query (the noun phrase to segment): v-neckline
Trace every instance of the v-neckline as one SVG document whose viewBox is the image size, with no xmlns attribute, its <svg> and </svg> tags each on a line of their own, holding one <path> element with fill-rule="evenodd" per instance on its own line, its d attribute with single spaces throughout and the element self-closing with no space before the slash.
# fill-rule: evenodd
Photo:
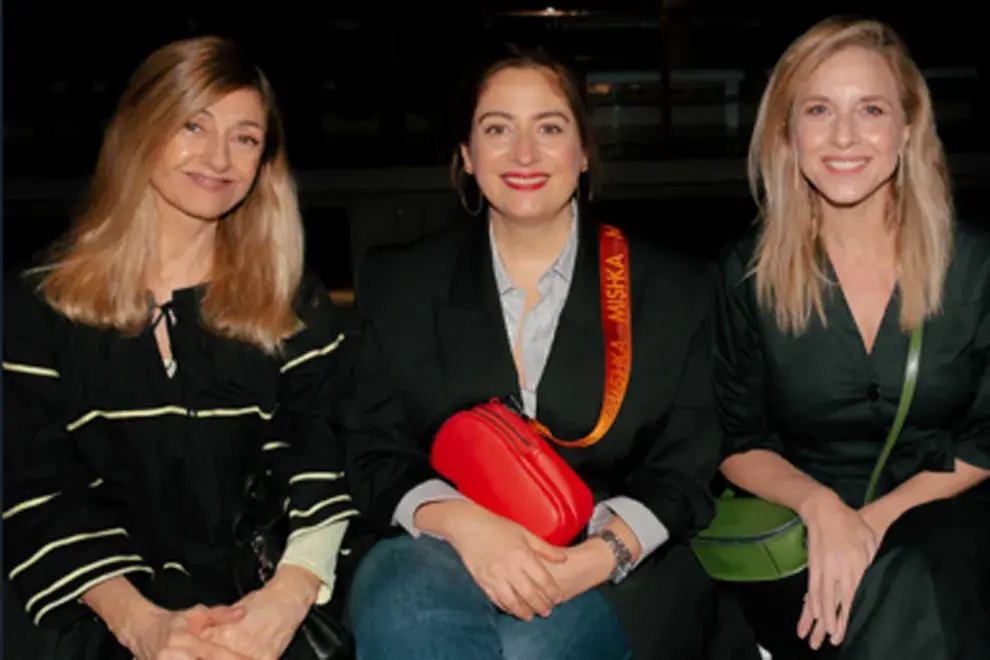
<svg viewBox="0 0 990 660">
<path fill-rule="evenodd" d="M 899 285 L 896 278 L 889 293 L 874 336 L 871 344 L 867 346 L 867 341 L 854 313 L 830 257 L 825 251 L 824 255 L 829 283 L 833 288 L 838 290 L 840 305 L 857 338 L 857 345 L 862 354 L 867 360 L 871 360 L 875 353 L 884 333 L 885 328 L 889 322 L 894 301 L 899 297 Z"/>
</svg>

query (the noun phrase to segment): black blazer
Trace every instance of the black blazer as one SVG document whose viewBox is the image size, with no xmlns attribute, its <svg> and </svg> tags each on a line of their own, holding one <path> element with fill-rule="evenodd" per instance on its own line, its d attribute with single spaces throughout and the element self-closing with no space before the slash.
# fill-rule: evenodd
<svg viewBox="0 0 990 660">
<path fill-rule="evenodd" d="M 380 534 L 393 534 L 400 530 L 390 524 L 402 495 L 423 481 L 440 477 L 427 462 L 432 440 L 439 427 L 452 413 L 494 397 L 520 393 L 498 298 L 486 221 L 469 219 L 409 246 L 380 248 L 369 253 L 358 281 L 357 298 L 366 320 L 356 371 L 356 394 L 346 423 L 349 479 L 357 505 Z M 682 545 L 687 536 L 707 526 L 714 512 L 708 486 L 717 468 L 720 432 L 711 404 L 709 311 L 713 302 L 715 279 L 704 263 L 630 238 L 630 266 L 633 324 L 633 367 L 627 395 L 614 426 L 599 443 L 589 448 L 558 450 L 592 488 L 597 500 L 621 494 L 643 502 L 671 532 L 667 545 Z M 601 408 L 604 374 L 604 345 L 600 308 L 597 223 L 582 221 L 575 272 L 538 392 L 537 418 L 563 439 L 581 438 L 594 426 Z M 631 610 L 657 600 L 649 593 L 639 602 L 616 607 Z M 619 588 L 639 581 L 642 564 Z M 669 595 L 686 605 L 684 593 Z M 658 589 L 671 592 L 670 583 Z"/>
</svg>

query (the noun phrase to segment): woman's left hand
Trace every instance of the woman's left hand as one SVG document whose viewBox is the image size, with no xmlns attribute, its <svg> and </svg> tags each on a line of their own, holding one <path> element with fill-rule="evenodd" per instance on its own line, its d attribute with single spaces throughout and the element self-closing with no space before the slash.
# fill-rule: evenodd
<svg viewBox="0 0 990 660">
<path fill-rule="evenodd" d="M 877 501 L 863 507 L 858 512 L 863 521 L 875 534 L 877 550 L 881 546 L 883 538 L 894 520 L 891 513 L 886 510 L 881 501 Z M 801 638 L 809 637 L 809 641 L 815 649 L 815 635 L 808 636 L 814 631 L 820 638 L 816 643 L 820 645 L 824 638 L 824 623 L 813 616 L 807 597 L 806 596 L 798 625 L 798 633 Z M 848 630 L 849 619 L 852 607 L 852 602 L 847 606 L 838 611 L 839 629 L 843 631 Z M 862 578 L 862 574 L 854 586 L 854 593 L 858 588 Z M 834 641 L 835 645 L 841 644 L 842 637 Z M 876 551 L 870 558 L 870 565 L 875 558 Z"/>
<path fill-rule="evenodd" d="M 316 599 L 321 583 L 320 579 L 308 570 L 290 565 L 280 565 L 273 579 L 263 587 L 242 598 L 235 606 L 244 610 L 245 614 L 238 622 L 208 629 L 203 635 L 205 640 L 221 645 L 255 660 L 278 660 L 286 650 Z"/>
<path fill-rule="evenodd" d="M 614 568 L 614 556 L 603 540 L 596 538 L 591 538 L 573 547 L 565 548 L 567 559 L 560 563 L 543 562 L 547 569 L 560 586 L 562 593 L 561 602 L 565 602 L 605 582 Z"/>
</svg>

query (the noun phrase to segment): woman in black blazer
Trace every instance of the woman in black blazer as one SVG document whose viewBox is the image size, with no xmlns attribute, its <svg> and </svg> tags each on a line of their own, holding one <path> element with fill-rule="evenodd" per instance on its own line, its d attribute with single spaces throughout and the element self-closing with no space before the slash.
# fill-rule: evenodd
<svg viewBox="0 0 990 660">
<path fill-rule="evenodd" d="M 429 452 L 438 427 L 455 412 L 509 393 L 561 439 L 584 437 L 595 423 L 601 408 L 605 358 L 599 292 L 597 223 L 586 218 L 577 201 L 594 179 L 596 166 L 589 122 L 576 81 L 563 66 L 542 56 L 515 55 L 499 61 L 482 75 L 454 165 L 462 200 L 472 218 L 414 245 L 371 252 L 359 280 L 358 299 L 367 321 L 357 368 L 357 392 L 347 426 L 349 475 L 357 504 L 385 537 L 365 557 L 352 586 L 350 606 L 360 658 L 524 658 L 559 659 L 699 658 L 714 615 L 712 587 L 685 542 L 714 515 L 707 487 L 716 470 L 720 433 L 710 402 L 708 317 L 714 282 L 704 264 L 630 240 L 633 366 L 624 404 L 607 436 L 590 448 L 558 450 L 591 488 L 598 504 L 586 536 L 567 548 L 555 548 L 515 524 L 467 500 L 430 467 Z"/>
</svg>

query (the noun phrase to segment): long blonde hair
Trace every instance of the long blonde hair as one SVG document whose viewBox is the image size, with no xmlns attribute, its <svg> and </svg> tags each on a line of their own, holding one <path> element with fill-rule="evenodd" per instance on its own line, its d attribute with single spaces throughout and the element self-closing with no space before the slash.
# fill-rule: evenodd
<svg viewBox="0 0 990 660">
<path fill-rule="evenodd" d="M 202 323 L 217 335 L 250 343 L 269 353 L 277 352 L 283 339 L 301 327 L 293 306 L 303 270 L 303 232 L 294 183 L 287 164 L 282 127 L 269 82 L 234 43 L 217 37 L 203 37 L 171 43 L 154 52 L 138 67 L 107 128 L 90 188 L 88 202 L 42 268 L 41 290 L 49 303 L 70 319 L 86 325 L 116 329 L 129 336 L 140 332 L 150 321 L 149 279 L 156 252 L 157 216 L 149 179 L 152 167 L 169 140 L 191 116 L 233 91 L 251 88 L 259 93 L 267 112 L 267 129 L 259 171 L 245 200 L 218 222 L 213 268 L 201 306 Z"/>
<path fill-rule="evenodd" d="M 941 309 L 944 279 L 951 257 L 953 237 L 953 211 L 945 155 L 937 133 L 928 85 L 897 34 L 888 26 L 874 21 L 829 19 L 817 24 L 790 45 L 775 67 L 760 104 L 749 151 L 748 171 L 751 190 L 760 207 L 761 231 L 753 266 L 758 300 L 763 307 L 774 312 L 779 328 L 798 334 L 806 328 L 813 309 L 824 324 L 823 290 L 827 284 L 825 263 L 819 237 L 821 200 L 800 172 L 791 136 L 792 112 L 798 84 L 830 56 L 852 45 L 876 52 L 887 62 L 896 79 L 909 133 L 892 189 L 888 219 L 897 229 L 898 282 L 901 296 L 900 327 L 909 329 Z"/>
</svg>

